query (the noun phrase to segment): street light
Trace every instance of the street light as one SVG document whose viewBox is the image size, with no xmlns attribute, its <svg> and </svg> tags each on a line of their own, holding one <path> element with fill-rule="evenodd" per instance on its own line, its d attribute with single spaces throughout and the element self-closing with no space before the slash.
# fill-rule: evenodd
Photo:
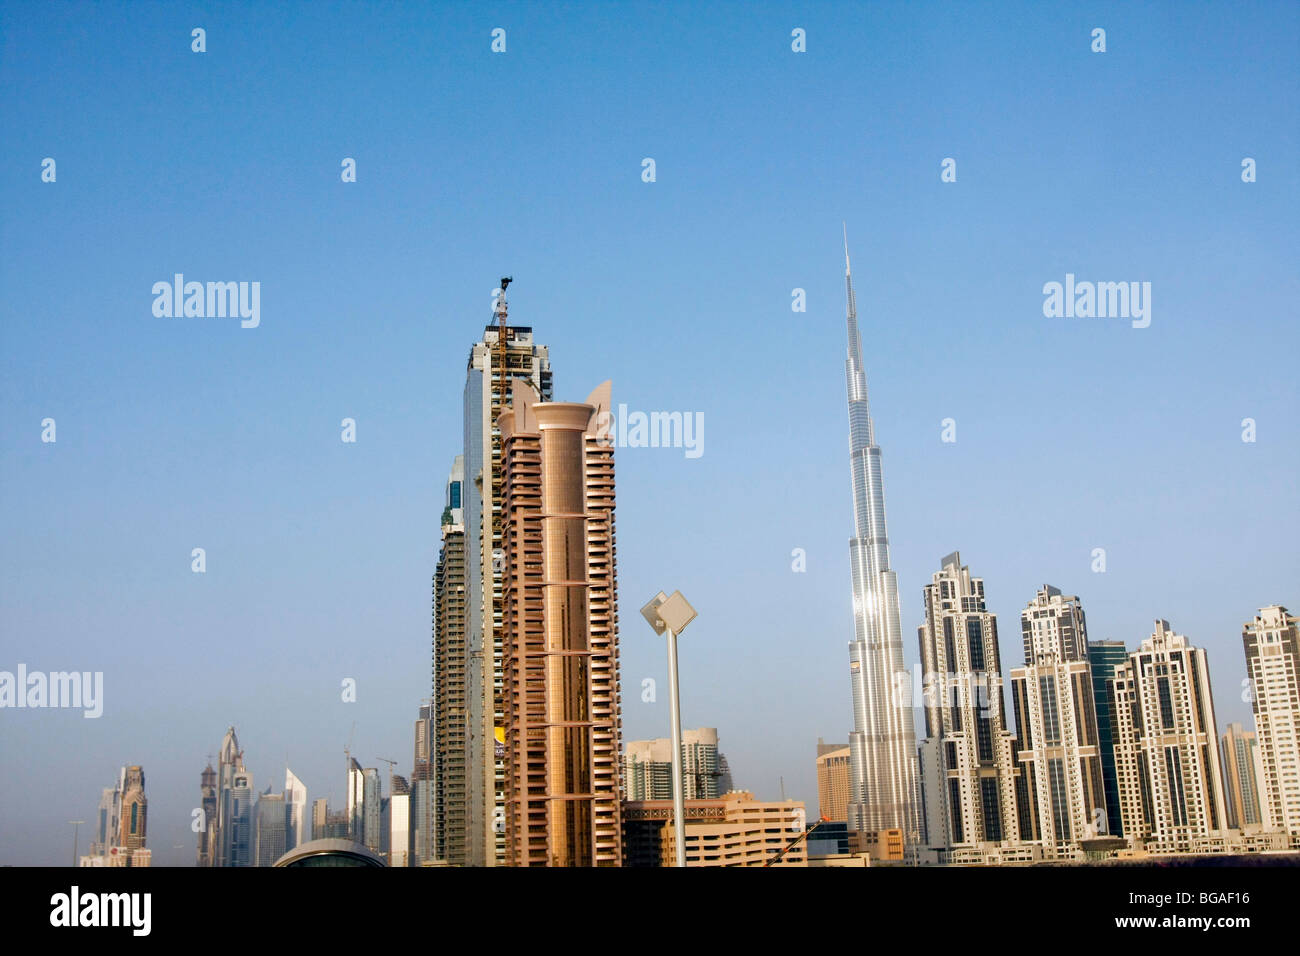
<svg viewBox="0 0 1300 956">
<path fill-rule="evenodd" d="M 677 654 L 677 637 L 698 614 L 679 590 L 667 597 L 661 590 L 640 612 L 657 634 L 667 634 L 670 699 L 674 821 L 676 849 L 676 866 L 685 868 L 684 782 Z"/>
</svg>

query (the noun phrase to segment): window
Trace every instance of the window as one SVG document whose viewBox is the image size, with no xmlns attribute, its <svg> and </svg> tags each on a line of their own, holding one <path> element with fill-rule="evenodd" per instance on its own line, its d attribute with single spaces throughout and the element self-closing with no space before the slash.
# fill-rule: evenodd
<svg viewBox="0 0 1300 956">
<path fill-rule="evenodd" d="M 979 618 L 968 618 L 966 624 L 968 647 L 971 671 L 982 671 L 986 669 L 981 622 Z"/>
<path fill-rule="evenodd" d="M 1061 744 L 1058 709 L 1058 705 L 1055 684 L 1052 678 L 1048 676 L 1040 676 L 1039 680 L 1043 719 L 1044 736 L 1046 745 L 1057 745 Z"/>
<path fill-rule="evenodd" d="M 1161 675 L 1157 680 L 1158 695 L 1163 729 L 1172 730 L 1175 725 L 1169 678 Z"/>
<path fill-rule="evenodd" d="M 1050 792 L 1054 821 L 1054 835 L 1057 843 L 1068 842 L 1071 838 L 1068 802 L 1063 762 L 1060 758 L 1054 758 L 1048 761 Z"/>
<path fill-rule="evenodd" d="M 984 818 L 985 840 L 992 842 L 1001 842 L 1002 838 L 1000 811 L 996 777 L 985 777 L 980 779 L 982 809 Z"/>
</svg>

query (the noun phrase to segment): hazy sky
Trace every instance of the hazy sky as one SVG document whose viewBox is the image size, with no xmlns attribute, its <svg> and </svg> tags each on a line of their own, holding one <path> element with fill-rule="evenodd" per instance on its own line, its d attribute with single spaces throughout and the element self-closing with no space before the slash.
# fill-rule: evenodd
<svg viewBox="0 0 1300 956">
<path fill-rule="evenodd" d="M 1300 217 L 1296 4 L 896 4 L 712 6 L 541 4 L 54 4 L 0 3 L 0 669 L 103 671 L 104 716 L 92 721 L 71 710 L 0 710 L 0 864 L 65 864 L 72 856 L 70 819 L 89 819 L 121 764 L 144 765 L 155 862 L 191 865 L 199 772 L 233 722 L 259 789 L 281 789 L 287 762 L 315 797 L 343 798 L 345 742 L 365 765 L 411 772 L 415 712 L 430 683 L 430 596 L 444 481 L 460 442 L 465 363 L 501 275 L 512 274 L 510 317 L 550 346 L 556 399 L 581 400 L 605 378 L 629 409 L 703 413 L 704 455 L 645 448 L 619 450 L 617 528 L 625 739 L 668 734 L 664 648 L 636 612 L 655 591 L 681 588 L 701 614 L 681 641 L 684 725 L 716 725 L 739 787 L 816 802 L 815 740 L 846 741 L 851 722 L 847 643 L 852 635 L 841 227 L 847 219 L 909 661 L 916 662 L 922 588 L 947 552 L 959 549 L 1001 620 L 1003 673 L 1021 663 L 1017 613 L 1045 581 L 1082 598 L 1092 637 L 1140 643 L 1160 616 L 1210 653 L 1219 724 L 1244 719 L 1241 625 L 1264 603 L 1300 604 L 1297 385 Z M 1042 287 L 1073 272 L 1079 280 L 1151 282 L 1151 326 L 1116 318 L 1044 318 Z M 260 281 L 260 327 L 229 318 L 155 318 L 151 287 L 181 272 L 191 281 Z M 657 703 L 641 702 L 644 677 L 660 681 Z M 507 30 L 506 53 L 490 52 L 492 28 Z M 340 182 L 343 158 L 356 159 L 357 182 Z M 192 28 L 206 29 L 206 53 L 191 52 Z M 357 420 L 356 444 L 339 439 L 345 417 Z M 1093 28 L 1106 29 L 1106 53 L 1091 52 Z M 807 53 L 791 51 L 793 28 L 806 30 Z M 41 182 L 43 158 L 56 159 L 56 182 Z M 806 289 L 807 312 L 791 311 L 793 289 Z M 190 571 L 196 547 L 206 549 L 206 574 Z M 940 182 L 941 161 L 951 157 L 958 181 Z M 1256 160 L 1257 182 L 1242 182 L 1243 158 Z M 955 419 L 957 442 L 941 442 L 943 419 Z M 807 572 L 791 571 L 793 549 L 806 550 Z M 1257 441 L 1242 442 L 1242 419 L 1256 420 Z M 41 442 L 44 418 L 55 419 L 57 442 Z"/>
</svg>

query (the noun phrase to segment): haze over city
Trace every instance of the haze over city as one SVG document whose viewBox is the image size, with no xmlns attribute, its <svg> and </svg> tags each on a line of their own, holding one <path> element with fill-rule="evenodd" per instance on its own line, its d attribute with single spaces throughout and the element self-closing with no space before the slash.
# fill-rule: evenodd
<svg viewBox="0 0 1300 956">
<path fill-rule="evenodd" d="M 429 692 L 432 586 L 446 478 L 461 445 L 466 356 L 492 320 L 493 290 L 509 274 L 510 319 L 549 347 L 556 400 L 580 402 L 608 378 L 615 405 L 701 417 L 700 455 L 677 448 L 616 449 L 623 739 L 668 735 L 664 645 L 635 612 L 658 591 L 683 590 L 700 614 L 680 642 L 683 724 L 716 728 L 738 787 L 817 805 L 816 740 L 843 742 L 853 726 L 847 644 L 853 638 L 842 226 L 846 221 L 908 666 L 917 669 L 922 587 L 958 549 L 999 617 L 1003 672 L 1021 663 L 1019 612 L 1044 583 L 1081 598 L 1091 637 L 1140 645 L 1160 617 L 1208 653 L 1218 722 L 1249 721 L 1241 627 L 1267 604 L 1300 605 L 1296 351 L 1300 209 L 1294 5 L 1046 8 L 1032 3 L 986 7 L 818 6 L 806 11 L 722 7 L 662 18 L 654 6 L 371 7 L 204 6 L 0 5 L 0 111 L 8 135 L 0 164 L 0 648 L 0 669 L 103 671 L 103 712 L 5 709 L 0 737 L 0 864 L 65 865 L 73 854 L 69 820 L 86 819 L 123 764 L 147 769 L 154 865 L 192 865 L 200 772 L 233 724 L 260 789 L 292 768 L 313 797 L 343 798 L 345 744 L 367 767 L 392 757 L 409 772 L 415 711 Z M 153 285 L 174 277 L 260 283 L 260 321 L 155 315 Z M 1045 283 L 1078 280 L 1150 283 L 1149 322 L 1044 315 Z M 485 61 L 497 21 L 509 31 L 508 53 Z M 1089 50 L 1089 31 L 1102 25 L 1110 42 L 1104 56 Z M 807 54 L 791 55 L 791 27 L 807 30 Z M 57 183 L 41 182 L 42 158 L 57 159 Z M 206 28 L 207 52 L 190 51 L 194 26 Z M 41 441 L 43 419 L 57 421 L 57 443 Z M 355 159 L 356 182 L 339 180 L 343 159 Z"/>
</svg>

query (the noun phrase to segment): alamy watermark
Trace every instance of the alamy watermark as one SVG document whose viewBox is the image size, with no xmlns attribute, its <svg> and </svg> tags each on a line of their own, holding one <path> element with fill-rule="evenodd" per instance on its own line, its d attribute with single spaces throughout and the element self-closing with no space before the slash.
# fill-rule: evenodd
<svg viewBox="0 0 1300 956">
<path fill-rule="evenodd" d="M 0 708 L 82 708 L 84 718 L 99 718 L 103 711 L 103 672 L 28 672 L 25 664 L 19 663 L 16 672 L 0 671 Z"/>
<path fill-rule="evenodd" d="M 50 897 L 51 912 L 49 920 L 52 927 L 129 927 L 135 937 L 148 936 L 151 931 L 151 892 L 92 893 L 82 893 L 78 885 L 73 885 L 68 893 L 57 893 Z"/>
<path fill-rule="evenodd" d="M 186 282 L 182 273 L 176 273 L 171 283 L 161 280 L 153 284 L 152 293 L 155 297 L 152 308 L 153 315 L 160 318 L 181 317 L 240 317 L 242 328 L 256 328 L 260 323 L 260 281 L 201 282 L 195 281 Z"/>
<path fill-rule="evenodd" d="M 597 417 L 597 427 L 604 431 L 603 441 L 606 445 L 621 448 L 651 447 L 656 448 L 682 448 L 687 459 L 696 459 L 703 455 L 703 412 L 653 411 L 648 413 L 641 411 L 629 412 L 627 404 L 619 404 L 617 413 L 603 410 Z"/>
<path fill-rule="evenodd" d="M 1076 281 L 1074 273 L 1066 273 L 1064 284 L 1054 281 L 1047 282 L 1041 290 L 1044 295 L 1043 316 L 1050 318 L 1070 317 L 1089 318 L 1132 318 L 1132 328 L 1147 328 L 1151 321 L 1151 281 L 1109 282 Z"/>
</svg>

